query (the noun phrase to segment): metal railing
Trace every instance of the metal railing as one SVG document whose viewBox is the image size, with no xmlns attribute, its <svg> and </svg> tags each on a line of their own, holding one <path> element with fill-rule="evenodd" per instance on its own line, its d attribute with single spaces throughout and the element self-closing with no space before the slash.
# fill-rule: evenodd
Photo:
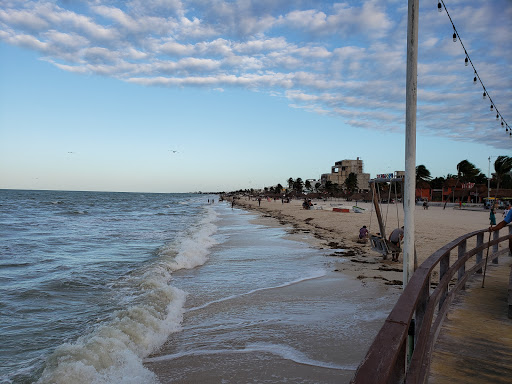
<svg viewBox="0 0 512 384">
<path fill-rule="evenodd" d="M 489 234 L 487 230 L 475 231 L 462 236 L 447 244 L 434 253 L 418 267 L 374 340 L 351 382 L 355 384 L 372 383 L 405 383 L 410 384 L 425 383 L 428 377 L 432 350 L 451 302 L 458 291 L 465 288 L 466 281 L 475 273 L 481 273 L 487 258 L 483 254 L 489 252 L 489 259 L 498 264 L 498 256 L 512 252 L 512 226 L 508 226 L 508 235 L 500 237 L 500 231 L 492 232 L 494 238 L 484 243 L 484 235 Z M 430 287 L 435 272 L 439 272 L 439 281 L 436 287 Z M 450 252 L 457 247 L 457 257 L 450 266 Z M 476 237 L 476 246 L 467 251 L 467 242 Z M 499 251 L 499 243 L 508 240 L 508 246 Z M 456 281 L 451 280 L 456 276 Z"/>
</svg>

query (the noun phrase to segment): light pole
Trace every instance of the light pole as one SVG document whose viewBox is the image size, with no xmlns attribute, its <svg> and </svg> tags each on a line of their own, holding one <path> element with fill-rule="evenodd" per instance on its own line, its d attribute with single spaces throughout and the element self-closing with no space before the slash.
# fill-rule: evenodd
<svg viewBox="0 0 512 384">
<path fill-rule="evenodd" d="M 418 43 L 418 18 L 419 0 L 408 0 L 407 46 L 406 90 L 406 118 L 405 151 L 405 169 L 404 192 L 404 231 L 403 268 L 403 287 L 405 288 L 410 278 L 414 272 L 415 262 L 415 223 L 414 219 L 415 203 L 416 134 L 417 91 L 417 65 Z"/>
<path fill-rule="evenodd" d="M 498 157 L 496 156 L 489 156 L 488 159 L 489 163 L 488 168 L 488 203 L 490 199 L 490 186 L 491 174 L 490 172 L 491 158 Z"/>
</svg>

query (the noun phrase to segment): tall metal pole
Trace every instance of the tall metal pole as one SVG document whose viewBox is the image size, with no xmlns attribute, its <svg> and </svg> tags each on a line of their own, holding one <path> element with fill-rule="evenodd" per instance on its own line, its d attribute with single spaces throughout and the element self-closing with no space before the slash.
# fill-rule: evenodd
<svg viewBox="0 0 512 384">
<path fill-rule="evenodd" d="M 491 158 L 489 155 L 488 162 L 489 160 L 488 175 L 488 198 L 487 203 L 489 203 L 490 193 L 490 168 Z"/>
<path fill-rule="evenodd" d="M 404 243 L 403 258 L 404 262 L 403 271 L 403 285 L 405 287 L 414 271 L 415 243 L 415 223 L 414 219 L 415 205 L 416 145 L 416 122 L 417 100 L 417 63 L 418 41 L 418 30 L 419 0 L 408 0 L 407 46 L 407 61 L 406 84 L 406 124 L 405 147 L 405 182 L 404 195 L 405 199 L 404 210 Z"/>
</svg>

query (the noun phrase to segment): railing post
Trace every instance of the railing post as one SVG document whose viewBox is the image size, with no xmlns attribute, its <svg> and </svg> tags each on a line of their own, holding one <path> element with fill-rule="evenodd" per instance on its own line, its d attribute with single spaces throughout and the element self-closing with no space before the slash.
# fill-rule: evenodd
<svg viewBox="0 0 512 384">
<path fill-rule="evenodd" d="M 466 252 L 467 242 L 465 239 L 464 241 L 459 244 L 458 249 L 458 259 L 459 259 L 463 258 Z M 458 270 L 458 281 L 459 281 L 464 278 L 465 272 L 465 262 Z M 460 288 L 465 291 L 465 284 Z"/>
<path fill-rule="evenodd" d="M 477 234 L 477 240 L 476 247 L 478 247 L 482 245 L 484 241 L 484 232 Z M 483 257 L 483 249 L 476 254 L 476 264 L 480 263 L 482 261 Z M 482 273 L 482 269 L 481 268 L 477 270 L 476 273 L 480 274 Z"/>
<path fill-rule="evenodd" d="M 509 241 L 509 255 L 512 256 L 512 238 L 510 238 Z M 509 234 L 510 235 L 512 235 L 512 226 L 508 226 Z"/>
<path fill-rule="evenodd" d="M 493 233 L 493 240 L 495 240 L 499 238 L 499 232 L 501 231 L 496 231 L 494 232 Z M 494 244 L 493 247 L 493 254 L 497 253 L 499 245 L 498 244 Z M 497 256 L 491 260 L 493 264 L 498 264 L 498 256 Z"/>
<path fill-rule="evenodd" d="M 440 267 L 440 269 L 439 282 L 440 282 L 445 274 L 448 270 L 449 269 L 450 257 L 450 252 L 447 252 L 441 259 L 439 263 Z M 440 310 L 442 306 L 446 297 L 448 290 L 448 285 L 443 291 L 443 292 L 440 297 L 439 304 L 439 308 Z"/>
</svg>

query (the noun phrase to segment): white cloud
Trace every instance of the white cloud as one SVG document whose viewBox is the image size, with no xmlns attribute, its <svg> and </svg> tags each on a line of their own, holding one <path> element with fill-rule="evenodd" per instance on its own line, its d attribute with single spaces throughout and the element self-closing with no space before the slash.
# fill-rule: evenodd
<svg viewBox="0 0 512 384">
<path fill-rule="evenodd" d="M 9 36 L 7 41 L 12 44 L 17 45 L 36 50 L 36 51 L 45 52 L 48 46 L 48 44 L 39 40 L 33 36 L 24 34 L 19 34 L 14 36 Z"/>
<path fill-rule="evenodd" d="M 174 41 L 170 41 L 172 42 L 167 42 L 161 45 L 160 50 L 164 53 L 170 55 L 183 56 L 187 55 L 191 55 L 195 53 L 195 49 L 193 45 L 189 44 L 181 44 Z"/>
<path fill-rule="evenodd" d="M 49 27 L 49 23 L 47 21 L 30 11 L 25 10 L 7 9 L 0 9 L 0 20 L 13 26 L 18 27 L 24 30 L 36 31 L 43 30 Z"/>
<path fill-rule="evenodd" d="M 34 1 L 12 1 L 4 3 L 0 13 L 0 38 L 7 43 L 25 47 L 41 53 L 44 59 L 63 70 L 75 73 L 95 73 L 149 86 L 182 87 L 195 86 L 226 90 L 230 87 L 244 87 L 287 97 L 294 108 L 302 108 L 313 113 L 330 114 L 358 127 L 397 130 L 403 127 L 405 95 L 406 7 L 393 0 L 334 3 L 325 1 L 310 2 L 279 0 L 195 0 L 191 2 L 176 0 L 134 0 L 130 1 L 96 0 L 74 8 L 72 2 Z M 489 105 L 481 103 L 481 85 L 472 85 L 473 71 L 463 66 L 464 52 L 460 44 L 451 41 L 452 27 L 446 15 L 438 12 L 435 4 L 420 10 L 420 37 L 418 75 L 418 129 L 447 136 L 457 135 L 488 116 Z M 486 86 L 506 118 L 512 124 L 512 76 L 510 69 L 512 46 L 512 4 L 506 0 L 481 3 L 461 0 L 450 5 L 452 16 Z M 466 136 L 492 144 L 497 142 L 497 134 L 482 136 L 472 132 Z"/>
</svg>

